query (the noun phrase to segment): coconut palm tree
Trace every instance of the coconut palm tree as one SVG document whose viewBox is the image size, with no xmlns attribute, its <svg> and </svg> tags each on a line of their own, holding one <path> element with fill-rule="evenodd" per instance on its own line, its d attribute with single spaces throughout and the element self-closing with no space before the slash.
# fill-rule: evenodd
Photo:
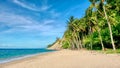
<svg viewBox="0 0 120 68">
<path fill-rule="evenodd" d="M 104 14 L 109 28 L 111 41 L 112 43 L 113 50 L 117 50 L 116 49 L 113 38 L 111 25 L 107 14 L 104 2 L 106 1 L 102 0 L 101 1 L 100 3 L 104 5 L 102 5 Z"/>
<path fill-rule="evenodd" d="M 91 41 L 89 45 L 91 46 L 91 51 L 93 47 L 92 46 L 92 41 L 93 41 L 91 33 L 92 35 L 93 31 L 93 29 L 92 31 L 94 24 L 91 20 L 92 15 L 92 11 L 93 5 L 90 5 L 88 9 L 87 8 L 85 16 L 86 20 L 86 24 L 88 25 L 89 33 L 89 34 L 91 38 L 90 39 Z"/>
<path fill-rule="evenodd" d="M 100 8 L 101 12 L 97 8 L 98 12 L 100 12 L 100 14 L 102 14 L 103 15 L 103 13 L 104 13 L 105 16 L 105 19 L 106 19 L 108 26 L 109 29 L 109 32 L 110 32 L 111 43 L 112 42 L 113 50 L 116 50 L 116 48 L 115 48 L 114 40 L 113 41 L 112 28 L 111 28 L 111 25 L 106 11 L 105 4 L 104 3 L 106 2 L 104 0 L 90 0 L 90 2 L 92 2 L 92 3 L 95 6 L 95 2 L 100 1 L 99 6 L 98 7 Z M 111 1 L 109 0 L 109 1 Z M 102 12 L 104 12 L 102 13 Z M 102 46 L 103 46 L 103 45 Z"/>
<path fill-rule="evenodd" d="M 98 24 L 99 24 L 97 17 L 97 14 L 98 10 L 97 12 L 96 2 L 99 0 L 89 0 L 92 4 L 93 5 L 94 13 L 95 14 L 93 18 L 92 16 L 92 21 L 93 19 L 96 24 L 96 30 L 98 31 L 101 44 L 102 48 L 103 52 L 105 48 L 104 49 L 103 39 L 102 41 L 101 31 L 100 33 L 101 29 Z"/>
<path fill-rule="evenodd" d="M 77 47 L 78 50 L 80 48 L 78 44 L 78 39 L 76 38 L 78 38 L 76 34 L 76 27 L 74 23 L 75 19 L 72 15 L 67 22 L 68 23 L 67 26 L 68 26 L 66 34 L 67 40 L 68 38 L 71 45 L 72 49 L 75 49 Z"/>
</svg>

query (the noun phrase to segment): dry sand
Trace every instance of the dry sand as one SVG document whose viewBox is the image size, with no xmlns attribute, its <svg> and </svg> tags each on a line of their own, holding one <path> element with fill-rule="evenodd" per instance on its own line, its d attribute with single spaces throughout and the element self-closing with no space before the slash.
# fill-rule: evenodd
<svg viewBox="0 0 120 68">
<path fill-rule="evenodd" d="M 83 50 L 78 51 L 64 50 L 60 50 L 62 51 L 57 51 L 52 53 L 42 54 L 44 55 L 39 55 L 32 57 L 20 60 L 14 61 L 9 63 L 3 64 L 0 66 L 0 68 L 120 68 L 120 56 L 118 55 L 110 55 L 102 54 L 94 52 L 87 51 Z"/>
</svg>

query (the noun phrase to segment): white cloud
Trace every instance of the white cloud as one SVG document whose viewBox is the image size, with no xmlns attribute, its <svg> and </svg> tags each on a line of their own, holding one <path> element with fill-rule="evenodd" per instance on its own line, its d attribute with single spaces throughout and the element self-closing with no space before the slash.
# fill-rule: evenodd
<svg viewBox="0 0 120 68">
<path fill-rule="evenodd" d="M 49 20 L 47 20 L 43 21 L 45 25 L 52 24 L 56 21 L 51 19 Z"/>
<path fill-rule="evenodd" d="M 50 14 L 52 18 L 53 18 L 57 17 L 61 14 L 57 12 L 53 9 L 50 9 L 51 8 L 51 7 L 52 6 L 47 4 L 47 0 L 42 0 L 41 3 L 42 1 L 42 5 L 40 6 L 36 6 L 35 4 L 29 3 L 25 3 L 19 0 L 13 0 L 14 3 L 24 8 L 35 11 L 41 11 L 39 12 L 44 11 L 45 11 L 49 14 Z M 48 11 L 49 8 L 50 10 Z"/>
<path fill-rule="evenodd" d="M 54 11 L 54 10 L 50 10 L 52 11 L 49 11 L 50 15 L 54 18 L 60 16 L 60 13 Z"/>
<path fill-rule="evenodd" d="M 43 5 L 40 9 L 40 11 L 44 11 L 48 10 L 51 6 Z"/>
<path fill-rule="evenodd" d="M 0 14 L 0 22 L 5 23 L 10 26 L 11 26 L 15 25 L 13 26 L 20 25 L 26 25 L 34 23 L 27 18 L 23 16 L 13 14 L 9 13 L 6 13 L 4 12 Z"/>
<path fill-rule="evenodd" d="M 4 32 L 0 32 L 1 33 L 8 33 L 21 32 L 34 33 L 32 34 L 37 33 L 43 35 L 56 35 L 56 36 L 64 29 L 60 27 L 62 26 L 57 27 L 59 26 L 56 26 L 60 24 L 55 24 L 56 20 L 52 19 L 46 19 L 40 22 L 32 19 L 33 18 L 26 17 L 28 16 L 23 16 L 10 13 L 4 12 L 0 14 L 0 23 L 1 23 L 8 26 L 13 27 L 7 30 L 2 31 Z M 2 28 L 1 26 L 0 28 Z"/>
<path fill-rule="evenodd" d="M 13 12 L 11 13 L 10 13 L 6 11 L 1 11 L 6 9 L 8 8 L 0 7 L 1 8 L 3 9 L 1 10 L 0 11 L 0 23 L 1 23 L 7 26 L 10 26 L 10 28 L 8 28 L 8 29 L 1 32 L 0 33 L 1 34 L 8 33 L 6 34 L 18 32 L 19 33 L 23 32 L 28 33 L 34 34 L 37 33 L 39 35 L 43 35 L 45 36 L 50 35 L 48 36 L 52 35 L 56 35 L 56 36 L 60 33 L 62 32 L 64 27 L 62 29 L 61 26 L 57 27 L 56 25 L 57 25 L 61 24 L 56 22 L 58 21 L 54 18 L 57 17 L 61 14 L 57 12 L 54 9 L 50 9 L 50 7 L 52 7 L 47 4 L 47 0 L 42 0 L 43 2 L 41 6 L 42 7 L 39 7 L 34 4 L 28 2 L 24 0 L 13 0 L 12 2 L 24 8 L 34 11 L 45 11 L 46 14 L 48 15 L 49 19 L 47 17 L 43 19 L 38 21 L 34 19 L 31 19 L 33 18 L 26 15 L 22 16 L 22 15 L 16 13 L 16 11 L 11 10 L 13 9 L 8 9 L 8 10 Z M 51 10 L 47 11 L 49 9 Z M 4 28 L 2 27 L 0 27 L 0 28 Z M 41 12 L 38 14 L 39 15 Z M 22 10 L 21 8 L 20 10 Z M 33 12 L 35 13 L 37 12 Z"/>
<path fill-rule="evenodd" d="M 68 16 L 78 9 L 82 9 L 80 7 L 80 5 L 77 5 L 69 9 L 67 9 L 65 13 L 67 13 L 63 16 Z"/>
<path fill-rule="evenodd" d="M 24 8 L 35 11 L 44 11 L 48 10 L 51 6 L 46 4 L 47 3 L 42 3 L 44 4 L 40 6 L 42 7 L 39 7 L 34 4 L 29 4 L 31 3 L 27 4 L 29 3 L 25 4 L 26 3 L 19 1 L 21 0 L 13 0 L 14 3 L 19 5 Z M 41 1 L 44 2 L 44 1 L 45 0 Z"/>
</svg>

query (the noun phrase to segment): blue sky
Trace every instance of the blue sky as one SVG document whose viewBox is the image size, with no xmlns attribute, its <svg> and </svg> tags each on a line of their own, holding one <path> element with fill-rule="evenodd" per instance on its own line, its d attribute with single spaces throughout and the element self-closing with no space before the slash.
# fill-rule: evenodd
<svg viewBox="0 0 120 68">
<path fill-rule="evenodd" d="M 49 44 L 55 41 L 57 36 L 61 38 L 66 28 L 66 22 L 69 17 L 72 16 L 79 18 L 83 17 L 86 9 L 90 4 L 88 1 L 89 0 L 0 0 L 0 48 L 43 48 L 47 46 Z"/>
</svg>

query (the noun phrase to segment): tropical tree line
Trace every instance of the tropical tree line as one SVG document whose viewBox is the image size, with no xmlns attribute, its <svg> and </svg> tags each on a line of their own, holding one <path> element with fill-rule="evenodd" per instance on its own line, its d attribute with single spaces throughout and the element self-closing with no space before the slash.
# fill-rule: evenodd
<svg viewBox="0 0 120 68">
<path fill-rule="evenodd" d="M 62 41 L 62 48 L 75 49 L 79 49 L 77 50 L 85 48 L 93 50 L 94 49 L 100 49 L 105 50 L 107 48 L 112 48 L 113 50 L 117 50 L 115 49 L 120 48 L 120 0 L 89 0 L 91 3 L 91 5 L 87 8 L 85 12 L 85 16 L 83 18 L 77 19 L 79 18 L 74 18 L 74 16 L 71 16 L 67 22 L 67 28 L 64 34 Z"/>
</svg>

